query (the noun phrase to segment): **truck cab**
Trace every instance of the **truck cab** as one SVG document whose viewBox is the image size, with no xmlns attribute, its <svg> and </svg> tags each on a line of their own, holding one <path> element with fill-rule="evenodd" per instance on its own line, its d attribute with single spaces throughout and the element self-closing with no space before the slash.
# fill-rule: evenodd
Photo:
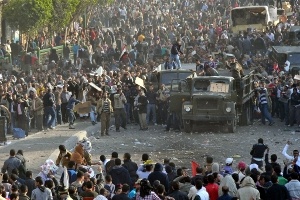
<svg viewBox="0 0 300 200">
<path fill-rule="evenodd" d="M 290 72 L 293 76 L 297 74 L 299 74 L 300 68 L 300 47 L 296 46 L 273 46 L 272 49 L 272 59 L 277 62 L 279 66 L 283 69 L 287 60 L 290 62 L 290 66 L 289 70 Z"/>
<path fill-rule="evenodd" d="M 193 128 L 193 125 L 200 124 L 218 124 L 225 125 L 229 132 L 235 132 L 238 121 L 242 124 L 242 122 L 246 125 L 250 124 L 251 116 L 251 98 L 253 95 L 253 87 L 252 74 L 246 76 L 239 81 L 234 79 L 233 77 L 221 76 L 200 76 L 183 80 L 173 80 L 171 88 L 170 102 L 170 111 L 176 112 L 180 112 L 185 132 L 191 132 Z"/>
</svg>

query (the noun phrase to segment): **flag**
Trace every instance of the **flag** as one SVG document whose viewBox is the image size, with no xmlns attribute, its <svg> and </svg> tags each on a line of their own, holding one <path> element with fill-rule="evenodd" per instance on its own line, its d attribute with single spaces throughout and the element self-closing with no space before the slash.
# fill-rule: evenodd
<svg viewBox="0 0 300 200">
<path fill-rule="evenodd" d="M 120 62 L 123 58 L 125 54 L 126 56 L 128 54 L 126 49 L 126 45 L 124 45 L 121 52 L 119 60 Z"/>
<path fill-rule="evenodd" d="M 191 161 L 191 166 L 192 176 L 195 176 L 197 174 L 196 169 L 196 168 L 200 166 L 201 165 L 194 161 Z"/>
<path fill-rule="evenodd" d="M 69 175 L 66 167 L 64 167 L 64 177 L 63 182 L 64 188 L 69 188 Z"/>
</svg>

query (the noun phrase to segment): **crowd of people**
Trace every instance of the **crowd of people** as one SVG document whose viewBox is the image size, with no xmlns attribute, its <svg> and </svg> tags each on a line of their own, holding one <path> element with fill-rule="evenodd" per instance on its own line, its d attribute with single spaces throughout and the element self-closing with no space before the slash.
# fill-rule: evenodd
<svg viewBox="0 0 300 200">
<path fill-rule="evenodd" d="M 287 38 L 289 27 L 298 23 L 298 11 L 291 16 L 281 17 L 281 22 L 276 26 L 269 26 L 265 32 L 256 31 L 248 32 L 241 32 L 236 38 L 231 35 L 228 20 L 231 8 L 247 5 L 254 2 L 242 1 L 185 1 L 180 2 L 158 1 L 141 1 L 135 5 L 129 1 L 121 1 L 107 7 L 95 8 L 87 28 L 83 29 L 80 23 L 74 25 L 74 29 L 66 35 L 58 33 L 52 41 L 42 33 L 28 41 L 27 52 L 33 52 L 36 47 L 43 48 L 65 44 L 62 56 L 58 56 L 57 52 L 53 49 L 41 67 L 37 65 L 28 68 L 20 65 L 20 58 L 16 55 L 22 51 L 22 44 L 7 41 L 3 48 L 7 53 L 11 52 L 13 64 L 24 70 L 12 70 L 12 66 L 3 70 L 1 74 L 0 94 L 1 112 L 4 116 L 8 109 L 7 119 L 12 133 L 15 127 L 23 129 L 27 135 L 33 129 L 41 130 L 54 128 L 63 123 L 69 123 L 69 128 L 73 130 L 75 118 L 85 119 L 89 117 L 93 126 L 98 122 L 102 122 L 101 135 L 108 134 L 111 116 L 113 111 L 115 119 L 116 131 L 120 131 L 120 127 L 125 129 L 128 123 L 140 124 L 141 130 L 147 130 L 149 124 L 155 124 L 170 125 L 168 110 L 168 88 L 163 85 L 145 90 L 135 84 L 135 78 L 140 78 L 147 82 L 157 82 L 155 68 L 161 64 L 167 69 L 180 68 L 182 62 L 206 63 L 199 75 L 218 75 L 217 68 L 224 64 L 224 55 L 232 53 L 239 64 L 239 77 L 243 76 L 242 70 L 249 69 L 257 71 L 258 83 L 270 91 L 271 102 L 265 101 L 259 97 L 254 100 L 256 113 L 261 113 L 273 125 L 273 117 L 279 117 L 287 125 L 291 126 L 295 124 L 300 125 L 298 106 L 298 91 L 294 95 L 292 91 L 298 88 L 297 84 L 289 72 L 288 66 L 280 66 L 270 58 L 271 45 L 283 45 Z M 73 113 L 74 104 L 91 101 L 91 108 L 90 112 L 79 114 Z M 100 65 L 103 70 L 101 74 L 95 74 Z M 100 87 L 101 91 L 93 88 L 90 83 Z M 265 2 L 255 2 L 263 5 Z"/>
<path fill-rule="evenodd" d="M 225 159 L 225 165 L 221 167 L 212 157 L 208 156 L 205 164 L 192 167 L 192 175 L 187 167 L 177 167 L 173 161 L 165 157 L 162 163 L 153 161 L 148 153 L 142 154 L 142 164 L 134 162 L 131 157 L 130 153 L 124 153 L 122 161 L 117 152 L 112 152 L 110 160 L 101 154 L 99 161 L 91 156 L 92 145 L 89 139 L 85 138 L 76 144 L 72 153 L 63 145 L 59 145 L 59 154 L 56 161 L 48 160 L 42 165 L 40 173 L 35 176 L 26 167 L 26 157 L 21 149 L 16 153 L 15 149 L 10 149 L 10 155 L 1 169 L 2 174 L 2 182 L 0 186 L 0 199 L 21 200 L 72 200 L 87 199 L 102 200 L 225 200 L 295 200 L 300 198 L 299 166 L 299 150 L 293 150 L 293 156 L 288 154 L 288 149 L 292 142 L 288 141 L 281 154 L 286 158 L 283 166 L 277 162 L 277 155 L 273 154 L 269 157 L 269 148 L 264 142 L 262 138 L 258 139 L 258 143 L 254 144 L 250 152 L 252 157 L 250 165 L 243 161 L 236 162 L 230 157 Z M 92 166 L 97 166 L 97 173 L 93 170 Z M 60 169 L 64 170 L 59 174 Z"/>
<path fill-rule="evenodd" d="M 299 14 L 296 8 L 290 17 L 284 15 L 280 18 L 281 22 L 276 26 L 270 26 L 264 31 L 241 32 L 236 38 L 231 35 L 229 20 L 230 10 L 235 7 L 254 4 L 246 0 L 237 1 L 207 0 L 188 0 L 171 2 L 167 0 L 153 1 L 142 0 L 137 2 L 121 0 L 108 7 L 95 8 L 87 28 L 75 23 L 74 29 L 66 35 L 58 32 L 53 41 L 41 33 L 27 42 L 27 51 L 34 53 L 37 46 L 41 49 L 65 44 L 61 56 L 53 49 L 41 66 L 24 61 L 28 58 L 17 55 L 25 48 L 18 42 L 6 42 L 1 49 L 2 55 L 11 54 L 13 63 L 2 63 L 0 81 L 0 114 L 8 119 L 8 132 L 14 133 L 14 128 L 21 128 L 27 136 L 31 130 L 52 129 L 67 122 L 72 130 L 77 117 L 83 120 L 89 119 L 92 125 L 98 126 L 101 121 L 101 131 L 97 137 L 109 135 L 112 115 L 115 119 L 115 130 L 119 132 L 127 129 L 128 124 L 138 124 L 141 130 L 147 130 L 149 125 L 166 125 L 166 130 L 180 130 L 180 123 L 168 111 L 169 103 L 169 90 L 163 83 L 157 88 L 150 84 L 146 91 L 142 84 L 136 84 L 136 79 L 140 78 L 146 82 L 157 82 L 156 67 L 161 64 L 166 69 L 180 68 L 182 62 L 195 63 L 195 67 L 205 62 L 203 71 L 198 75 L 217 75 L 217 68 L 222 66 L 226 54 L 232 54 L 236 58 L 231 62 L 240 63 L 239 68 L 254 70 L 256 75 L 256 95 L 253 99 L 253 108 L 256 115 L 262 118 L 261 123 L 265 124 L 267 119 L 270 126 L 274 124 L 274 117 L 280 118 L 287 126 L 300 125 L 300 100 L 299 85 L 289 72 L 289 63 L 281 67 L 270 56 L 272 45 L 285 45 L 290 27 L 299 23 Z M 258 199 L 300 199 L 298 159 L 299 151 L 294 151 L 294 156 L 287 155 L 287 145 L 283 154 L 289 159 L 293 161 L 293 165 L 286 164 L 283 168 L 276 162 L 277 156 L 272 154 L 270 163 L 266 154 L 266 166 L 262 169 L 264 153 L 268 149 L 261 140 L 251 151 L 252 161 L 248 168 L 245 162 L 239 162 L 235 171 L 232 158 L 226 159 L 226 169 L 220 169 L 218 164 L 209 156 L 205 167 L 197 167 L 195 176 L 189 177 L 185 168 L 176 168 L 175 164 L 167 160 L 162 164 L 152 162 L 147 154 L 143 155 L 143 163 L 139 165 L 133 162 L 129 153 L 124 153 L 123 165 L 116 152 L 112 153 L 112 158 L 109 162 L 104 155 L 100 157 L 102 164 L 96 177 L 87 166 L 98 164 L 92 162 L 89 152 L 91 148 L 90 142 L 85 141 L 78 144 L 72 154 L 63 146 L 59 147 L 60 152 L 59 159 L 55 162 L 50 160 L 46 161 L 40 174 L 34 180 L 32 172 L 27 171 L 22 151 L 11 150 L 10 157 L 2 169 L 3 175 L 2 191 L 4 198 L 8 195 L 10 199 L 80 199 L 80 197 L 90 197 L 94 199 L 136 199 L 140 200 L 159 199 L 193 199 L 197 200 Z M 85 113 L 74 113 L 75 104 L 91 102 L 89 111 Z M 66 167 L 69 181 L 63 177 L 58 182 L 54 175 L 58 170 L 57 166 Z M 101 74 L 95 73 L 100 65 L 103 69 Z M 262 5 L 271 3 L 263 1 L 254 1 Z M 239 70 L 238 78 L 244 76 L 243 71 Z"/>
</svg>

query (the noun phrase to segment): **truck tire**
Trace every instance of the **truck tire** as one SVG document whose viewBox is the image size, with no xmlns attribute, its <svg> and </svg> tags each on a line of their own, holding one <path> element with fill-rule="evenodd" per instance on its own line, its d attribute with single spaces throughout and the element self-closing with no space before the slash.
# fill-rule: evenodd
<svg viewBox="0 0 300 200">
<path fill-rule="evenodd" d="M 252 103 L 248 102 L 243 105 L 243 106 L 241 118 L 241 123 L 239 123 L 243 126 L 246 126 L 251 125 L 252 113 L 251 104 Z"/>
<path fill-rule="evenodd" d="M 192 131 L 192 122 L 189 120 L 183 120 L 183 124 L 184 130 L 186 133 L 191 133 Z"/>
<path fill-rule="evenodd" d="M 236 127 L 237 123 L 236 119 L 233 120 L 231 120 L 230 123 L 231 124 L 227 124 L 228 132 L 231 133 L 235 133 L 236 131 Z"/>
</svg>

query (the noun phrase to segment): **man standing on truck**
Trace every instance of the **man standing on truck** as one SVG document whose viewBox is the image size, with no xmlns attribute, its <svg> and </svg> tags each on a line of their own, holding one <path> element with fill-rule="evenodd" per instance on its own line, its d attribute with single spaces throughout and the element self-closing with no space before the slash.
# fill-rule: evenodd
<svg viewBox="0 0 300 200">
<path fill-rule="evenodd" d="M 170 57 L 170 67 L 168 68 L 172 69 L 173 68 L 172 64 L 174 63 L 172 62 L 175 62 L 178 69 L 182 68 L 181 67 L 181 63 L 180 60 L 179 53 L 183 55 L 182 51 L 180 50 L 181 46 L 181 40 L 179 39 L 177 39 L 175 43 L 172 45 Z"/>
</svg>

